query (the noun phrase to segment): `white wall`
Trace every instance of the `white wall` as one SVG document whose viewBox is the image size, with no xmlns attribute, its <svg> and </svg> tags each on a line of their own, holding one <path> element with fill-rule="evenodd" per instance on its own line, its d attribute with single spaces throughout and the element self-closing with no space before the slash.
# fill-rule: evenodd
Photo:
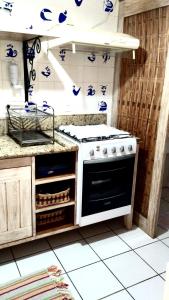
<svg viewBox="0 0 169 300">
<path fill-rule="evenodd" d="M 54 107 L 56 114 L 99 113 L 99 102 L 104 101 L 108 104 L 107 112 L 110 113 L 112 102 L 112 97 L 114 69 L 114 59 L 113 55 L 105 64 L 101 54 L 97 55 L 95 62 L 90 62 L 88 58 L 91 54 L 81 52 L 74 54 L 67 51 L 63 62 L 60 56 L 60 49 L 52 49 L 53 56 L 52 60 L 42 51 L 36 57 L 34 65 L 37 72 L 37 76 L 36 81 L 32 82 L 33 88 L 33 92 L 30 99 L 40 104 L 44 100 Z M 48 30 L 52 28 L 57 31 L 61 29 L 68 28 L 70 24 L 77 28 L 111 31 L 117 32 L 118 8 L 118 0 L 114 1 L 114 11 L 110 14 L 104 11 L 104 1 L 100 0 L 83 0 L 81 6 L 76 6 L 75 0 L 64 0 L 60 1 L 50 0 L 33 1 L 13 0 L 13 8 L 11 14 L 1 8 L 0 13 L 0 26 L 5 23 L 8 26 L 18 27 L 24 30 L 32 25 L 34 30 Z M 5 40 L 0 40 L 0 75 L 0 117 L 4 116 L 6 104 L 18 101 L 24 101 L 23 76 L 22 47 L 22 43 L 17 41 Z M 10 61 L 14 61 L 18 64 L 19 72 L 19 84 L 23 88 L 15 89 L 10 85 L 8 67 Z M 14 49 L 19 53 L 14 58 L 8 57 L 6 49 L 8 44 L 12 44 Z M 52 21 L 45 21 L 41 19 L 40 12 L 45 8 L 50 9 L 51 13 L 46 14 L 46 18 L 51 18 Z M 66 21 L 60 24 L 58 20 L 59 14 L 67 9 L 67 17 Z M 95 96 L 88 96 L 88 88 L 91 84 L 95 90 Z M 45 70 L 47 66 L 51 73 L 49 77 L 43 76 L 41 72 Z M 78 96 L 73 95 L 73 85 L 77 91 L 80 88 Z M 101 89 L 102 84 L 106 86 L 106 92 L 103 96 Z"/>
</svg>

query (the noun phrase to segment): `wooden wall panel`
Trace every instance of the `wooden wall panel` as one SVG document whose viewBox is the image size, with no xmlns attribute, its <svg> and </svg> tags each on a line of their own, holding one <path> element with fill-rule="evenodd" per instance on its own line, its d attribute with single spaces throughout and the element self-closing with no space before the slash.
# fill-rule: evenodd
<svg viewBox="0 0 169 300">
<path fill-rule="evenodd" d="M 129 131 L 141 139 L 138 162 L 138 169 L 135 202 L 135 209 L 145 217 L 147 217 L 152 176 L 154 161 L 155 148 L 157 135 L 157 129 L 163 89 L 164 81 L 167 52 L 168 39 L 169 17 L 169 7 L 163 7 L 124 18 L 124 32 L 132 35 L 140 39 L 141 44 L 139 49 L 136 52 L 136 59 L 133 61 L 131 55 L 121 59 L 120 92 L 118 110 L 118 127 Z"/>
</svg>

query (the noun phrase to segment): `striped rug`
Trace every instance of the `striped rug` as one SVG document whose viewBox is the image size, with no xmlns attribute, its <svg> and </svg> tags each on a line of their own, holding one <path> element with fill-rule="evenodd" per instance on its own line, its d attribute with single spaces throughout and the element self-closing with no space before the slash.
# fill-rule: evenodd
<svg viewBox="0 0 169 300">
<path fill-rule="evenodd" d="M 63 277 L 61 276 L 61 272 L 56 266 L 52 266 L 47 269 L 41 271 L 11 282 L 7 284 L 0 287 L 0 300 L 25 300 L 29 299 L 36 300 L 76 300 L 72 297 L 68 288 L 68 284 L 65 283 Z"/>
</svg>

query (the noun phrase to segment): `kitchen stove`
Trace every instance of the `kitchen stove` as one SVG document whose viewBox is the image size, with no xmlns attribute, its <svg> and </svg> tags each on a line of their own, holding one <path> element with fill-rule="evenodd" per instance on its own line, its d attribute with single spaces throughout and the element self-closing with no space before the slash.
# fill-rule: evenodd
<svg viewBox="0 0 169 300">
<path fill-rule="evenodd" d="M 99 125 L 88 125 L 82 126 L 70 125 L 60 126 L 57 130 L 58 134 L 59 134 L 74 142 L 79 147 L 77 166 L 77 207 L 76 224 L 82 226 L 94 223 L 115 217 L 132 213 L 131 212 L 131 200 L 133 192 L 133 182 L 135 159 L 137 148 L 137 140 L 130 133 L 103 124 Z"/>
</svg>

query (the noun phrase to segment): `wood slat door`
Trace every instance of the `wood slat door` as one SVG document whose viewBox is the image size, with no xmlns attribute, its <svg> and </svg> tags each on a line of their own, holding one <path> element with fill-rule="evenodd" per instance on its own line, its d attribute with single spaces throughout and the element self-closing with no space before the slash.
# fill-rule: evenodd
<svg viewBox="0 0 169 300">
<path fill-rule="evenodd" d="M 0 170 L 0 244 L 6 243 L 32 236 L 32 216 L 31 193 L 31 166 L 26 166 L 17 168 L 5 169 Z"/>
</svg>

